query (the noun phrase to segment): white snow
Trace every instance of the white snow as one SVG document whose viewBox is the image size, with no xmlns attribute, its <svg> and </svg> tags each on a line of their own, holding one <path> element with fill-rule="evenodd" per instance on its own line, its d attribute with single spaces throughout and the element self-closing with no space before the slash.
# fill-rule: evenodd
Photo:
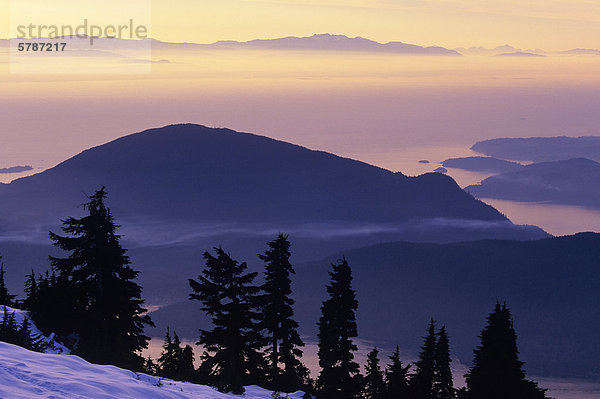
<svg viewBox="0 0 600 399">
<path fill-rule="evenodd" d="M 254 386 L 246 387 L 246 393 L 242 396 L 221 393 L 210 387 L 195 384 L 180 382 L 125 370 L 114 366 L 92 364 L 74 355 L 69 355 L 69 350 L 63 345 L 53 340 L 53 333 L 48 337 L 44 337 L 29 317 L 28 312 L 18 309 L 6 307 L 9 314 L 14 312 L 17 325 L 21 325 L 26 316 L 30 321 L 32 334 L 42 336 L 46 342 L 52 342 L 55 349 L 51 349 L 44 353 L 33 352 L 20 347 L 0 341 L 0 399 L 60 398 L 79 399 L 87 398 L 118 399 L 185 399 L 189 398 L 202 399 L 222 399 L 233 398 L 256 399 L 272 399 L 273 392 Z M 290 399 L 300 399 L 304 395 L 301 391 L 286 396 Z M 0 322 L 3 318 L 4 306 L 0 306 Z"/>
<path fill-rule="evenodd" d="M 190 398 L 201 399 L 220 399 L 235 398 L 256 399 L 272 399 L 272 392 L 254 386 L 246 387 L 246 393 L 242 396 L 220 393 L 210 387 L 188 383 L 179 382 L 137 373 L 112 366 L 92 364 L 74 355 L 56 354 L 32 352 L 17 346 L 0 342 L 0 398 L 20 399 L 41 398 L 58 398 L 81 399 L 85 398 L 120 399 L 186 399 Z M 287 396 L 291 399 L 302 399 L 302 391 Z"/>
</svg>

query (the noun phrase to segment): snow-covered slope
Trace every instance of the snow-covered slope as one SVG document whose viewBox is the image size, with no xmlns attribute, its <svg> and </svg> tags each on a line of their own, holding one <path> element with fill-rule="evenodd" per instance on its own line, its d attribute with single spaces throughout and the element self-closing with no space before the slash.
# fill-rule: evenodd
<svg viewBox="0 0 600 399">
<path fill-rule="evenodd" d="M 137 373 L 112 366 L 94 365 L 74 355 L 40 353 L 29 351 L 17 346 L 0 342 L 0 398 L 20 399 L 41 398 L 59 398 L 80 399 L 84 398 L 121 399 L 185 399 L 189 398 L 202 399 L 215 399 L 240 398 L 240 396 L 220 393 L 210 387 L 187 383 L 178 382 Z M 246 387 L 245 399 L 272 399 L 272 392 L 254 386 Z M 302 399 L 302 392 L 288 395 L 290 399 Z"/>
<path fill-rule="evenodd" d="M 6 306 L 0 306 L 0 323 L 4 317 L 4 308 L 6 308 L 7 314 L 14 314 L 16 323 L 19 327 L 23 322 L 26 317 L 31 323 L 30 328 L 31 333 L 35 336 L 39 336 L 49 347 L 46 351 L 46 353 L 60 353 L 69 354 L 70 350 L 60 342 L 54 340 L 54 334 L 50 334 L 50 336 L 44 336 L 38 328 L 30 317 L 28 312 L 23 310 L 10 307 Z"/>
<path fill-rule="evenodd" d="M 60 398 L 79 399 L 87 398 L 118 399 L 185 399 L 189 398 L 202 399 L 215 399 L 240 398 L 240 396 L 220 393 L 210 387 L 188 383 L 178 382 L 118 368 L 114 366 L 92 364 L 76 356 L 68 354 L 69 350 L 61 344 L 53 340 L 53 335 L 45 338 L 32 321 L 30 329 L 34 335 L 40 335 L 46 343 L 53 343 L 52 349 L 48 349 L 46 353 L 33 352 L 20 347 L 0 341 L 0 399 Z M 246 387 L 245 399 L 273 399 L 273 393 L 255 386 Z M 28 312 L 6 306 L 7 314 L 14 314 L 17 325 L 21 325 L 25 317 L 29 318 Z M 290 399 L 300 399 L 303 395 L 302 391 L 286 396 Z M 3 320 L 4 306 L 0 306 L 0 321 Z"/>
</svg>

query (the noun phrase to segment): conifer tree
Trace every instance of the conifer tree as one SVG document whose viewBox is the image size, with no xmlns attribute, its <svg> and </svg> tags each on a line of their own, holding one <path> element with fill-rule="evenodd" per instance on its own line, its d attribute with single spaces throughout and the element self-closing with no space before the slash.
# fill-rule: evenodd
<svg viewBox="0 0 600 399">
<path fill-rule="evenodd" d="M 257 384 L 261 382 L 265 367 L 263 356 L 259 351 L 262 346 L 263 339 L 256 325 L 261 316 L 257 311 L 257 295 L 259 288 L 252 285 L 257 273 L 246 273 L 247 267 L 245 262 L 240 263 L 232 259 L 221 247 L 215 249 L 216 257 L 205 251 L 206 266 L 197 280 L 188 279 L 193 293 L 189 295 L 191 300 L 199 300 L 202 304 L 201 309 L 211 317 L 214 328 L 210 330 L 200 330 L 200 337 L 197 344 L 204 346 L 205 351 L 201 358 L 203 363 L 201 369 L 208 374 L 208 382 L 222 392 L 230 392 L 238 394 L 244 393 L 244 385 Z"/>
<path fill-rule="evenodd" d="M 143 372 L 149 375 L 153 375 L 154 376 L 158 375 L 159 371 L 159 367 L 157 363 L 152 359 L 150 355 L 145 359 L 145 360 L 143 368 Z"/>
<path fill-rule="evenodd" d="M 384 377 L 379 364 L 380 361 L 378 356 L 379 352 L 377 348 L 375 348 L 367 355 L 367 361 L 364 381 L 365 385 L 364 396 L 365 399 L 383 399 L 385 388 Z"/>
<path fill-rule="evenodd" d="M 16 321 L 15 312 L 9 312 L 7 307 L 3 305 L 0 327 L 0 341 L 20 346 L 29 350 L 41 352 L 48 348 L 48 345 L 44 343 L 41 337 L 36 335 L 33 335 L 30 328 L 31 324 L 27 317 L 24 318 L 22 324 L 19 326 Z"/>
<path fill-rule="evenodd" d="M 54 245 L 70 253 L 68 258 L 60 258 L 50 257 L 51 263 L 59 276 L 54 283 L 60 282 L 68 291 L 62 293 L 64 302 L 70 302 L 68 312 L 74 322 L 71 326 L 74 333 L 79 336 L 79 342 L 75 352 L 88 360 L 96 363 L 111 364 L 130 369 L 141 370 L 145 361 L 138 352 L 147 347 L 149 338 L 143 334 L 144 325 L 152 325 L 149 315 L 145 315 L 146 309 L 142 308 L 141 287 L 134 281 L 140 273 L 130 268 L 130 260 L 120 243 L 120 236 L 115 233 L 117 228 L 110 210 L 105 204 L 106 192 L 103 187 L 92 195 L 84 206 L 89 214 L 79 219 L 71 217 L 64 220 L 62 230 L 68 236 L 63 236 L 50 232 L 50 238 L 54 241 Z"/>
<path fill-rule="evenodd" d="M 32 269 L 30 274 L 25 276 L 26 278 L 24 291 L 27 297 L 23 301 L 23 309 L 31 311 L 32 305 L 36 303 L 38 294 L 37 284 L 34 270 Z"/>
<path fill-rule="evenodd" d="M 195 359 L 193 349 L 191 346 L 186 344 L 182 349 L 180 358 L 178 360 L 178 372 L 180 377 L 183 381 L 196 382 L 198 381 L 197 372 L 194 366 L 194 361 Z"/>
<path fill-rule="evenodd" d="M 28 294 L 24 302 L 31 317 L 35 322 L 37 327 L 47 335 L 51 333 L 57 334 L 62 342 L 68 347 L 72 349 L 76 348 L 80 340 L 77 331 L 77 320 L 73 318 L 76 314 L 72 299 L 74 290 L 73 283 L 66 278 L 57 276 L 55 271 L 53 270 L 51 275 L 47 270 L 44 276 L 39 275 L 38 279 L 32 274 L 28 276 L 25 289 Z"/>
<path fill-rule="evenodd" d="M 14 306 L 14 298 L 17 296 L 9 294 L 8 290 L 5 284 L 4 275 L 5 275 L 4 266 L 2 262 L 2 256 L 0 256 L 0 305 L 9 306 Z"/>
<path fill-rule="evenodd" d="M 472 399 L 545 399 L 545 391 L 539 388 L 536 383 L 526 380 L 523 368 L 524 363 L 519 360 L 519 354 L 517 346 L 517 336 L 513 324 L 511 313 L 505 304 L 496 303 L 494 311 L 487 318 L 487 325 L 481 332 L 480 336 L 481 343 L 474 352 L 473 364 L 466 376 L 467 388 L 467 398 Z"/>
<path fill-rule="evenodd" d="M 453 383 L 453 378 L 450 366 L 451 361 L 449 343 L 449 339 L 444 325 L 438 332 L 438 335 L 435 352 L 434 386 L 434 397 L 437 399 L 454 399 L 456 395 Z"/>
<path fill-rule="evenodd" d="M 167 326 L 167 329 L 163 345 L 163 351 L 158 359 L 158 374 L 163 377 L 168 378 L 175 379 L 176 361 L 176 350 L 170 334 L 170 330 Z"/>
<path fill-rule="evenodd" d="M 175 336 L 171 339 L 169 327 L 167 329 L 165 340 L 163 346 L 163 351 L 158 360 L 157 371 L 159 375 L 163 377 L 181 381 L 189 381 L 191 382 L 195 380 L 194 356 L 192 348 L 188 345 L 182 348 L 180 339 L 175 331 L 173 334 Z"/>
<path fill-rule="evenodd" d="M 18 337 L 18 341 L 16 344 L 30 350 L 39 352 L 43 352 L 49 346 L 44 343 L 41 336 L 32 334 L 31 329 L 31 324 L 28 318 L 25 317 L 22 323 L 17 332 Z"/>
<path fill-rule="evenodd" d="M 420 399 L 434 399 L 434 378 L 435 360 L 436 344 L 435 323 L 432 318 L 429 325 L 427 334 L 424 338 L 424 343 L 421 349 L 418 360 L 415 364 L 415 372 L 411 377 L 410 382 L 410 386 L 413 397 Z"/>
<path fill-rule="evenodd" d="M 0 324 L 0 340 L 8 343 L 17 344 L 19 341 L 18 326 L 16 322 L 16 318 L 14 312 L 9 312 L 7 306 L 2 306 L 2 321 Z"/>
<path fill-rule="evenodd" d="M 266 331 L 267 351 L 269 361 L 268 378 L 268 388 L 280 392 L 294 392 L 306 386 L 308 371 L 301 361 L 303 343 L 297 331 L 299 325 L 293 318 L 294 311 L 292 307 L 295 302 L 291 297 L 292 292 L 290 274 L 296 274 L 290 261 L 290 243 L 287 236 L 280 233 L 276 239 L 267 243 L 269 249 L 258 257 L 265 262 L 265 281 L 261 288 L 264 293 L 258 298 L 263 316 L 258 326 L 259 329 Z"/>
<path fill-rule="evenodd" d="M 354 399 L 360 397 L 361 383 L 358 364 L 354 360 L 354 353 L 358 347 L 352 342 L 352 338 L 357 337 L 358 333 L 355 313 L 358 307 L 358 302 L 355 297 L 355 292 L 351 287 L 352 279 L 351 269 L 346 260 L 342 259 L 338 264 L 332 264 L 333 271 L 329 272 L 331 281 L 327 288 L 329 297 L 323 304 L 321 308 L 322 313 L 318 325 L 319 329 L 318 336 L 318 350 L 319 364 L 322 369 L 317 382 L 319 394 L 323 399 Z"/>
<path fill-rule="evenodd" d="M 408 379 L 408 372 L 411 365 L 403 366 L 400 359 L 399 348 L 397 345 L 395 350 L 389 358 L 390 362 L 385 374 L 386 386 L 384 394 L 384 399 L 409 399 L 410 395 Z"/>
</svg>

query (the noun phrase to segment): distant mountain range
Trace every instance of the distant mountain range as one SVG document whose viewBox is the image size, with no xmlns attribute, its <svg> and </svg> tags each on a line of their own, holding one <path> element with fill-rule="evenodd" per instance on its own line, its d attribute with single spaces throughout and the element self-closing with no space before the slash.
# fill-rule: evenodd
<svg viewBox="0 0 600 399">
<path fill-rule="evenodd" d="M 271 39 L 257 39 L 246 41 L 223 40 L 208 44 L 189 42 L 168 42 L 155 39 L 136 40 L 109 38 L 94 38 L 94 48 L 106 50 L 150 48 L 158 50 L 162 49 L 199 50 L 219 49 L 223 50 L 230 49 L 268 50 L 331 51 L 362 52 L 416 55 L 459 56 L 463 55 L 472 56 L 512 56 L 539 57 L 551 55 L 575 56 L 588 55 L 600 55 L 600 50 L 596 49 L 577 48 L 564 51 L 548 52 L 539 48 L 533 49 L 521 49 L 508 45 L 497 46 L 493 48 L 475 47 L 450 49 L 439 46 L 423 46 L 396 41 L 382 43 L 361 37 L 352 37 L 325 33 L 302 37 L 293 36 Z M 66 37 L 59 39 L 69 43 L 69 50 L 74 51 L 84 49 L 90 49 L 89 37 L 73 38 Z M 9 40 L 0 38 L 0 47 L 9 47 Z M 18 39 L 23 41 L 28 39 Z"/>
<path fill-rule="evenodd" d="M 316 34 L 309 37 L 288 37 L 272 39 L 259 39 L 242 42 L 234 41 L 219 41 L 211 44 L 189 43 L 178 43 L 166 42 L 154 39 L 134 40 L 111 38 L 94 38 L 94 45 L 90 47 L 89 37 L 85 36 L 79 37 L 66 37 L 59 40 L 69 42 L 68 51 L 94 48 L 108 50 L 146 48 L 150 46 L 155 50 L 162 49 L 200 50 L 211 49 L 226 49 L 279 50 L 324 51 L 366 52 L 416 55 L 459 56 L 462 55 L 456 51 L 437 46 L 422 46 L 395 41 L 382 43 L 360 37 L 349 37 L 342 35 Z M 0 47 L 9 45 L 8 40 L 0 40 Z M 30 41 L 23 39 L 18 39 L 22 41 Z"/>
<path fill-rule="evenodd" d="M 243 42 L 231 41 L 221 41 L 205 46 L 220 48 L 244 48 L 278 50 L 324 50 L 347 51 L 376 52 L 421 55 L 442 55 L 461 56 L 457 51 L 437 46 L 432 46 L 426 47 L 394 41 L 386 43 L 381 43 L 360 37 L 349 37 L 342 35 L 320 34 L 316 34 L 309 37 L 287 37 L 283 38 L 262 40 L 260 39 Z"/>
</svg>

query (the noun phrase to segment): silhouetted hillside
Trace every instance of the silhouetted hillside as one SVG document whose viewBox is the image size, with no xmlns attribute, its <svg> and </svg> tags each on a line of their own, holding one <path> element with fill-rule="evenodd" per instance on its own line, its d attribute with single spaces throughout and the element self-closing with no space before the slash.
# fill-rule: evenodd
<svg viewBox="0 0 600 399">
<path fill-rule="evenodd" d="M 465 190 L 480 198 L 492 198 L 530 202 L 546 202 L 559 204 L 576 205 L 592 208 L 600 208 L 600 164 L 583 158 L 562 161 L 538 163 L 525 166 L 518 170 L 501 174 L 484 179 L 479 185 L 467 186 Z"/>
<path fill-rule="evenodd" d="M 455 158 L 448 159 L 442 162 L 443 167 L 456 168 L 470 171 L 481 172 L 487 172 L 500 173 L 519 169 L 523 166 L 515 162 L 507 161 L 491 157 L 484 157 L 475 156 L 471 157 Z"/>
<path fill-rule="evenodd" d="M 495 300 L 507 301 L 514 314 L 522 360 L 527 361 L 526 370 L 536 375 L 600 379 L 600 348 L 597 344 L 597 332 L 600 327 L 600 234 L 582 233 L 577 235 L 532 241 L 489 240 L 444 244 L 394 242 L 343 251 L 320 260 L 301 264 L 294 261 L 297 273 L 293 280 L 294 295 L 296 299 L 295 312 L 303 334 L 315 338 L 321 303 L 326 297 L 325 286 L 329 280 L 330 264 L 345 256 L 353 270 L 353 282 L 359 302 L 358 317 L 359 338 L 373 341 L 380 347 L 392 348 L 397 344 L 406 351 L 416 351 L 420 344 L 424 327 L 432 317 L 447 327 L 451 337 L 452 355 L 468 365 L 472 359 L 472 351 L 479 342 L 478 335 Z M 149 334 L 158 337 L 167 326 L 176 326 L 179 335 L 192 339 L 197 338 L 197 329 L 209 323 L 196 304 L 184 298 L 152 314 L 158 327 Z M 254 270 L 261 270 L 255 257 L 241 257 L 235 251 L 233 256 L 240 260 L 248 260 Z M 202 270 L 203 264 L 198 250 L 196 274 Z M 186 294 L 190 289 L 181 284 L 181 291 Z M 297 251 L 292 244 L 293 260 Z"/>
<path fill-rule="evenodd" d="M 172 125 L 127 136 L 88 150 L 42 173 L 17 180 L 0 188 L 0 219 L 19 214 L 54 220 L 72 213 L 75 206 L 84 200 L 82 193 L 89 193 L 103 185 L 107 187 L 110 202 L 115 214 L 131 218 L 177 219 L 186 221 L 245 222 L 299 222 L 350 221 L 395 223 L 424 218 L 445 218 L 501 222 L 506 219 L 491 207 L 474 199 L 459 188 L 451 178 L 438 174 L 427 174 L 417 177 L 409 177 L 360 162 L 251 134 L 235 132 L 227 129 L 213 129 L 197 125 Z"/>
<path fill-rule="evenodd" d="M 498 300 L 507 302 L 513 311 L 522 357 L 529 371 L 536 374 L 600 378 L 600 348 L 597 344 L 600 325 L 600 234 L 586 233 L 536 241 L 506 241 L 494 240 L 447 244 L 390 243 L 345 251 L 322 260 L 298 266 L 295 284 L 297 302 L 301 323 L 311 334 L 315 334 L 320 302 L 325 298 L 325 286 L 330 263 L 344 255 L 353 269 L 354 283 L 359 301 L 358 318 L 359 334 L 361 338 L 400 344 L 403 348 L 418 348 L 424 327 L 431 317 L 446 325 L 450 334 L 453 353 L 464 363 L 472 361 L 472 351 L 478 343 L 477 337 L 491 306 Z"/>
</svg>

